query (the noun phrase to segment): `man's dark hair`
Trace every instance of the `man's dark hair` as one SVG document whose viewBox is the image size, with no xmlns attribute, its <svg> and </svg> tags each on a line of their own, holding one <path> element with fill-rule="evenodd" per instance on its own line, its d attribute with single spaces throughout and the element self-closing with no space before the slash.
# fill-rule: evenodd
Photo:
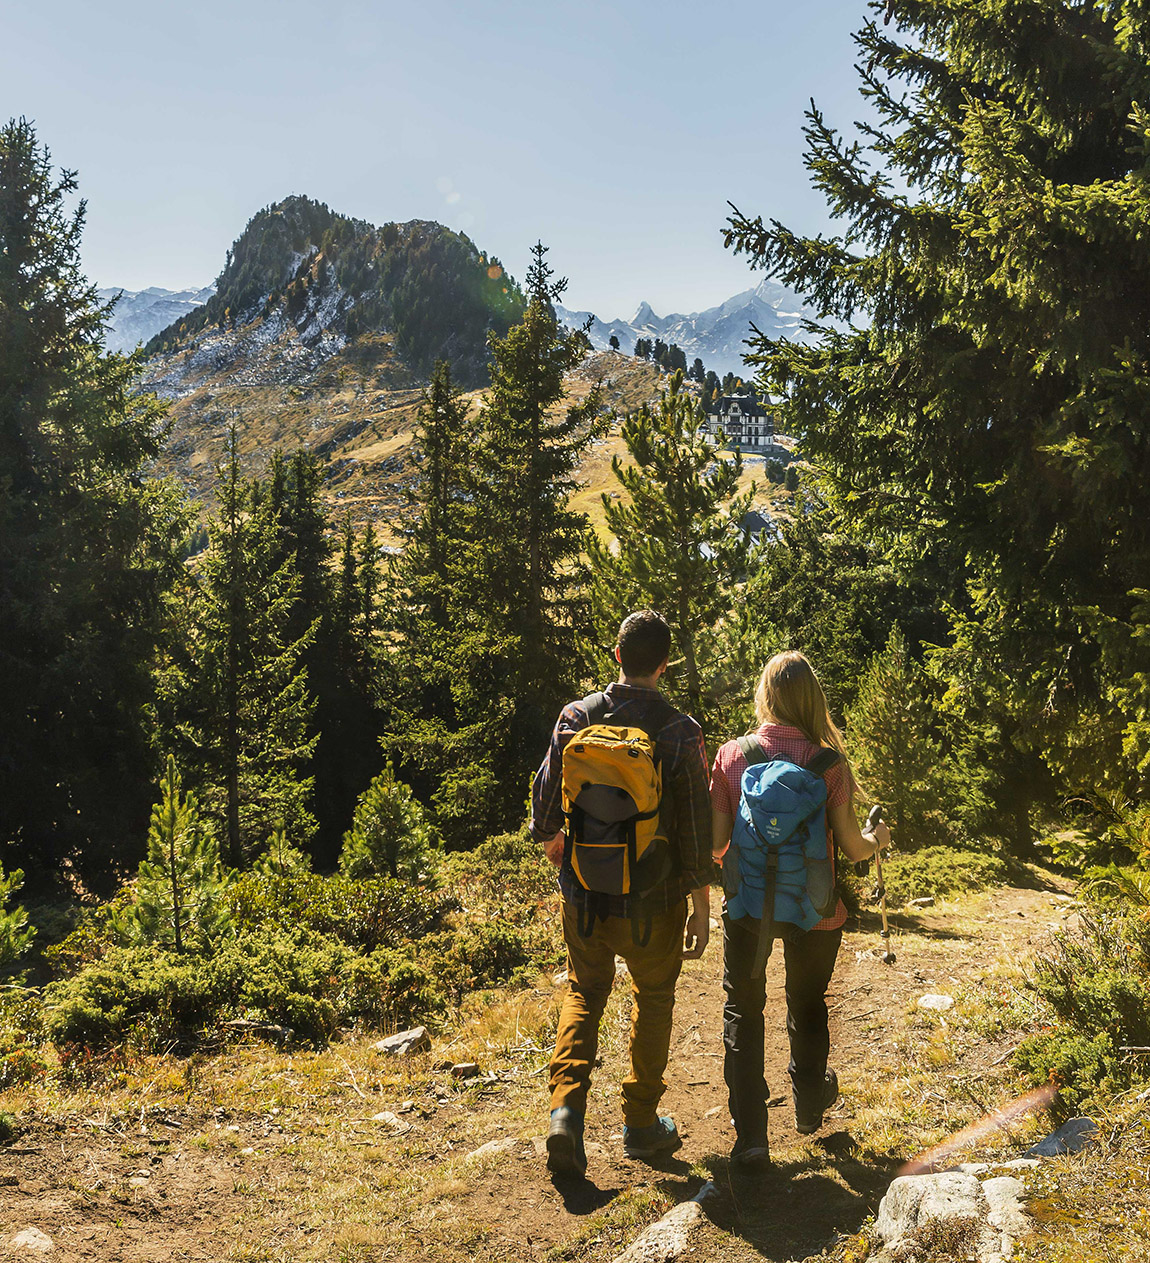
<svg viewBox="0 0 1150 1263">
<path fill-rule="evenodd" d="M 625 618 L 620 628 L 617 641 L 623 673 L 634 677 L 649 677 L 668 659 L 671 645 L 671 630 L 664 617 L 655 611 L 647 609 L 632 613 Z"/>
</svg>

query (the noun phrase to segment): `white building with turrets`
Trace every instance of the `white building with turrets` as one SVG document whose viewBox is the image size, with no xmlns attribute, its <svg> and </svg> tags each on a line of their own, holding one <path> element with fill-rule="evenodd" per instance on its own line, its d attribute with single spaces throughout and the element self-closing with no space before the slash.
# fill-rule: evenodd
<svg viewBox="0 0 1150 1263">
<path fill-rule="evenodd" d="M 754 397 L 749 395 L 722 395 L 715 398 L 708 409 L 707 430 L 710 437 L 715 440 L 721 431 L 728 443 L 741 448 L 762 451 L 773 448 L 775 444 L 774 417 Z"/>
</svg>

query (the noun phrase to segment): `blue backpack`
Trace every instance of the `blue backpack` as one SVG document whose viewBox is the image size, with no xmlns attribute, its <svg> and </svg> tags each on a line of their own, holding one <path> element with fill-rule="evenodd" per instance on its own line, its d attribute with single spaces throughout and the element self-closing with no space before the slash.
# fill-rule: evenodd
<svg viewBox="0 0 1150 1263">
<path fill-rule="evenodd" d="M 728 915 L 735 921 L 748 917 L 760 921 L 759 942 L 752 977 L 762 975 L 773 937 L 793 937 L 810 929 L 833 912 L 838 902 L 833 867 L 827 851 L 825 774 L 840 758 L 836 750 L 823 747 L 805 767 L 781 758 L 772 760 L 753 736 L 740 737 L 737 743 L 748 765 L 742 776 L 740 799 L 733 826 L 732 845 L 723 863 Z"/>
</svg>

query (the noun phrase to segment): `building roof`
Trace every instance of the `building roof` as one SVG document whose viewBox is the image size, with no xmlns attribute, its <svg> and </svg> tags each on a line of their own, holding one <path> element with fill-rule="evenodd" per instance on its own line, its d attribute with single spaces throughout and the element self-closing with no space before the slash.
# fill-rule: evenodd
<svg viewBox="0 0 1150 1263">
<path fill-rule="evenodd" d="M 725 416 L 729 414 L 733 405 L 737 404 L 742 415 L 753 417 L 765 417 L 769 415 L 766 409 L 750 395 L 724 395 L 713 401 L 708 410 L 709 415 L 716 415 Z"/>
</svg>

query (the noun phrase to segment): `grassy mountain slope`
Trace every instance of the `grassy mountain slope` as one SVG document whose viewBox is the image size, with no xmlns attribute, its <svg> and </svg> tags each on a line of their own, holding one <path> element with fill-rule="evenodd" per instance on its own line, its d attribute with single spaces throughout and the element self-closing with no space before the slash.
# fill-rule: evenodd
<svg viewBox="0 0 1150 1263">
<path fill-rule="evenodd" d="M 410 445 L 423 384 L 435 359 L 446 358 L 474 409 L 482 402 L 489 332 L 503 333 L 522 312 L 522 294 L 497 260 L 482 253 L 469 239 L 437 224 L 420 221 L 374 227 L 303 197 L 293 197 L 257 213 L 229 252 L 213 298 L 150 339 L 144 384 L 168 402 L 172 428 L 159 471 L 176 475 L 195 497 L 210 503 L 218 462 L 230 424 L 238 426 L 241 454 L 259 469 L 276 449 L 303 446 L 329 458 L 325 497 L 338 514 L 349 511 L 357 528 L 373 522 L 386 538 L 392 535 L 405 506 L 405 489 L 415 473 Z M 607 406 L 624 413 L 656 398 L 664 381 L 654 363 L 606 350 L 592 355 L 568 377 L 571 400 L 580 400 L 601 380 Z M 623 449 L 616 433 L 595 446 L 582 470 L 586 485 L 576 504 L 602 525 L 601 492 L 615 489 L 610 460 Z"/>
</svg>

